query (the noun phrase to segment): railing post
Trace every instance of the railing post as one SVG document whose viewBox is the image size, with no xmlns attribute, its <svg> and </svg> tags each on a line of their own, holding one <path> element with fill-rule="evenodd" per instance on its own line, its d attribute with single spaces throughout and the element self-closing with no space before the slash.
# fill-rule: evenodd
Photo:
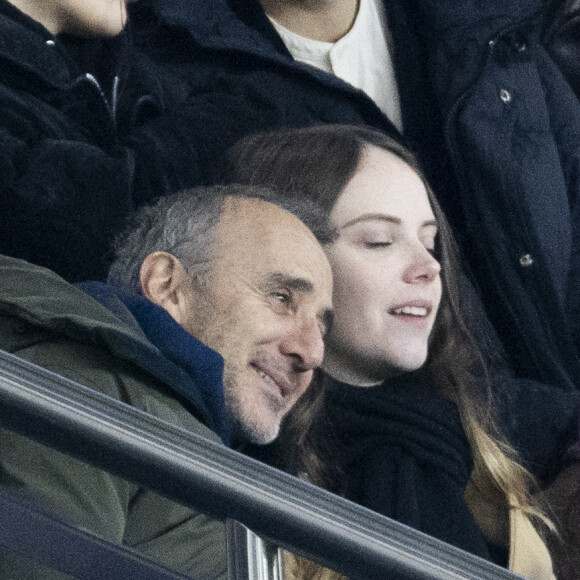
<svg viewBox="0 0 580 580">
<path fill-rule="evenodd" d="M 283 580 L 281 550 L 276 546 L 264 540 L 240 523 L 234 520 L 227 520 L 228 558 L 228 580 Z"/>
</svg>

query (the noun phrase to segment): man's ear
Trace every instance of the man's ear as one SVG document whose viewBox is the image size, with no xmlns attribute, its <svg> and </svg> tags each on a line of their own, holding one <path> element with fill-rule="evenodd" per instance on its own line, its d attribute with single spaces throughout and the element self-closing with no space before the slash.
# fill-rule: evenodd
<svg viewBox="0 0 580 580">
<path fill-rule="evenodd" d="M 191 289 L 189 279 L 184 267 L 176 257 L 169 253 L 161 251 L 157 251 L 148 255 L 143 262 L 140 269 L 140 284 L 144 296 L 167 311 L 178 324 L 183 324 L 189 310 L 191 298 Z"/>
</svg>

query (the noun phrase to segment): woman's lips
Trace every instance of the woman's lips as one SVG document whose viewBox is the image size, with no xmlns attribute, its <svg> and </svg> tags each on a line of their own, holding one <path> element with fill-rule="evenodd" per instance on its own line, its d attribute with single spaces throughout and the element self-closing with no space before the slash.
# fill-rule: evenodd
<svg viewBox="0 0 580 580">
<path fill-rule="evenodd" d="M 388 309 L 389 314 L 399 316 L 409 316 L 423 318 L 428 317 L 432 310 L 432 303 L 424 300 L 415 300 L 402 303 Z"/>
</svg>

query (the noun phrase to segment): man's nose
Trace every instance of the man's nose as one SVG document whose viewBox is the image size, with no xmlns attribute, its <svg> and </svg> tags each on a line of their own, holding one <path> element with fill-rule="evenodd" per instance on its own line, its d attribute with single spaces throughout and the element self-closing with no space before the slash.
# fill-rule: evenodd
<svg viewBox="0 0 580 580">
<path fill-rule="evenodd" d="M 280 345 L 280 350 L 284 355 L 294 357 L 299 364 L 298 370 L 307 371 L 315 368 L 321 365 L 324 357 L 324 344 L 322 331 L 318 319 L 308 319 L 296 320 L 285 336 Z"/>
</svg>

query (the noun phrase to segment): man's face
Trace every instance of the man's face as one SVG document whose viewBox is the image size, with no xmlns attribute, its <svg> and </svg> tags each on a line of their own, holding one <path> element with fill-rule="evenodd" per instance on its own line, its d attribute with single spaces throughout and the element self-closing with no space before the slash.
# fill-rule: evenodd
<svg viewBox="0 0 580 580">
<path fill-rule="evenodd" d="M 312 370 L 322 363 L 324 347 L 323 340 L 331 315 L 332 277 L 330 267 L 321 247 L 304 224 L 289 213 L 270 203 L 254 199 L 229 198 L 225 204 L 216 235 L 216 256 L 210 272 L 202 282 L 193 282 L 191 297 L 183 324 L 188 331 L 224 357 L 224 388 L 226 404 L 232 422 L 234 442 L 249 441 L 260 444 L 271 442 L 278 434 L 281 421 L 311 382 Z"/>
</svg>

